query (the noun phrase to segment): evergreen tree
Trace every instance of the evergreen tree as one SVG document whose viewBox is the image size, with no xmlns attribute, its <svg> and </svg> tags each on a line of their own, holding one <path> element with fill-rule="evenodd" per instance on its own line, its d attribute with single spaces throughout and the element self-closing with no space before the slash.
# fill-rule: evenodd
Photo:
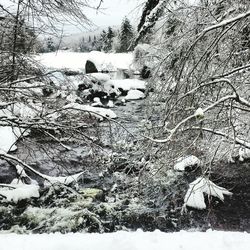
<svg viewBox="0 0 250 250">
<path fill-rule="evenodd" d="M 125 18 L 122 23 L 120 33 L 119 39 L 120 41 L 120 51 L 118 52 L 125 52 L 132 51 L 133 49 L 132 42 L 134 37 L 133 28 L 128 18 Z"/>
<path fill-rule="evenodd" d="M 89 47 L 87 42 L 86 42 L 84 37 L 82 37 L 79 44 L 79 48 L 80 52 L 88 52 L 89 51 Z"/>
<path fill-rule="evenodd" d="M 103 30 L 100 36 L 100 38 L 99 42 L 100 46 L 99 45 L 100 49 L 100 50 L 104 50 L 105 51 L 106 50 L 107 38 L 107 32 L 104 30 Z"/>
<path fill-rule="evenodd" d="M 108 27 L 108 29 L 106 39 L 106 49 L 105 51 L 107 52 L 111 50 L 112 49 L 112 45 L 114 36 L 115 36 L 113 31 L 111 27 Z"/>
<path fill-rule="evenodd" d="M 50 37 L 48 37 L 46 42 L 47 46 L 47 51 L 49 52 L 53 52 L 57 49 L 56 48 L 55 44 L 52 38 Z"/>
</svg>

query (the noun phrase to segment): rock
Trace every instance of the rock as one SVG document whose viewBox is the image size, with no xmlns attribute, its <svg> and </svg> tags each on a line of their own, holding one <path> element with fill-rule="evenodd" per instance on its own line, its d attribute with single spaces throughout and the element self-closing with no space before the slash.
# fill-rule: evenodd
<svg viewBox="0 0 250 250">
<path fill-rule="evenodd" d="M 103 190 L 95 188 L 83 188 L 79 190 L 79 193 L 85 198 L 99 199 L 103 200 L 102 199 L 104 195 Z"/>
<path fill-rule="evenodd" d="M 150 77 L 151 75 L 151 71 L 150 70 L 147 66 L 143 66 L 143 67 L 140 74 L 141 74 L 142 79 L 146 79 Z"/>
<path fill-rule="evenodd" d="M 0 183 L 7 183 L 7 184 L 11 183 L 11 182 L 15 177 L 16 179 L 16 172 L 15 168 L 5 161 L 4 160 L 0 160 L 0 170 L 1 168 L 0 175 Z"/>
<path fill-rule="evenodd" d="M 131 91 L 130 89 L 125 97 L 125 100 L 138 100 L 143 99 L 145 98 L 145 94 L 142 92 L 136 89 L 131 89 Z"/>
<path fill-rule="evenodd" d="M 73 70 L 65 70 L 64 73 L 66 76 L 74 76 L 82 74 L 81 73 L 81 72 Z"/>
<path fill-rule="evenodd" d="M 91 73 L 97 73 L 98 71 L 95 65 L 92 61 L 88 60 L 87 59 L 85 66 L 85 72 L 86 74 Z"/>
</svg>

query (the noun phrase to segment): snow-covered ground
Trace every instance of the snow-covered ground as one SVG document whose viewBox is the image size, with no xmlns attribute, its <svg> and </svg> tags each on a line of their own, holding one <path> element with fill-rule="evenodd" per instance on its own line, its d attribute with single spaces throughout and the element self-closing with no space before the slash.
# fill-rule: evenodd
<svg viewBox="0 0 250 250">
<path fill-rule="evenodd" d="M 119 232 L 107 234 L 65 234 L 67 235 L 59 234 L 25 235 L 5 234 L 0 235 L 0 249 L 3 250 L 84 250 L 155 250 L 153 249 L 161 250 L 223 250 L 245 250 L 249 249 L 250 243 L 250 235 L 249 233 L 208 231 L 204 233 L 200 232 L 186 232 L 182 231 L 177 233 L 164 233 L 159 231 L 151 232 L 143 232 L 139 230 L 135 232 Z"/>
<path fill-rule="evenodd" d="M 98 70 L 108 70 L 113 71 L 119 69 L 127 69 L 131 68 L 133 59 L 133 53 L 106 53 L 95 51 L 84 53 L 64 51 L 57 51 L 59 52 L 45 53 L 41 54 L 35 58 L 41 63 L 41 64 L 48 68 L 55 69 L 67 69 L 79 71 L 85 71 L 85 64 L 87 60 L 92 61 L 96 65 Z"/>
</svg>

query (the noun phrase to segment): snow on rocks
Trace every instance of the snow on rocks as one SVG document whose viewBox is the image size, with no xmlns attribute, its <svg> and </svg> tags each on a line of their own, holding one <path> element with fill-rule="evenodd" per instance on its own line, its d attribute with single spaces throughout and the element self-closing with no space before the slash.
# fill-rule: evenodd
<svg viewBox="0 0 250 250">
<path fill-rule="evenodd" d="M 0 196 L 1 196 L 5 197 L 8 202 L 12 202 L 16 203 L 21 200 L 26 199 L 34 198 L 38 198 L 40 197 L 39 190 L 40 188 L 37 181 L 30 178 L 26 173 L 23 167 L 19 165 L 16 165 L 16 170 L 19 177 L 17 180 L 17 178 L 13 179 L 11 183 L 9 184 L 1 184 L 0 182 Z M 67 176 L 60 176 L 56 177 L 43 174 L 35 170 L 32 171 L 35 173 L 39 176 L 44 179 L 44 186 L 48 187 L 54 184 L 58 184 L 69 185 L 74 182 L 78 182 L 79 178 L 85 173 L 83 172 Z M 26 183 L 28 179 L 29 184 L 26 184 Z"/>
<path fill-rule="evenodd" d="M 196 180 L 189 184 L 189 188 L 185 196 L 184 201 L 184 208 L 186 208 L 186 206 L 192 207 L 198 209 L 206 209 L 206 206 L 204 198 L 204 194 L 208 194 L 207 195 L 216 197 L 222 201 L 224 201 L 224 195 L 232 195 L 232 193 L 226 189 L 215 184 L 207 178 L 203 177 L 200 177 L 196 179 Z"/>
<path fill-rule="evenodd" d="M 246 148 L 241 148 L 243 147 L 239 148 L 239 161 L 243 162 L 245 160 L 250 159 L 250 149 Z"/>
<path fill-rule="evenodd" d="M 57 183 L 67 185 L 69 185 L 74 182 L 77 182 L 79 178 L 83 175 L 84 172 L 81 172 L 73 175 L 62 177 L 64 176 L 61 176 L 55 177 L 46 175 L 42 175 L 45 179 L 44 185 L 46 186 L 50 186 Z"/>
<path fill-rule="evenodd" d="M 194 114 L 197 118 L 201 119 L 204 118 L 204 112 L 202 108 L 198 108 L 195 112 Z"/>
<path fill-rule="evenodd" d="M 40 196 L 39 191 L 39 186 L 37 185 L 29 185 L 21 182 L 17 184 L 12 184 L 8 186 L 0 188 L 0 195 L 5 197 L 6 198 L 8 202 L 12 202 L 16 203 L 21 200 L 33 198 L 37 198 Z"/>
<path fill-rule="evenodd" d="M 76 103 L 71 103 L 69 104 L 64 106 L 63 109 L 71 109 L 75 112 L 85 111 L 90 113 L 92 115 L 101 120 L 103 120 L 105 117 L 113 119 L 117 118 L 117 115 L 111 110 L 99 107 L 93 107 L 88 105 L 84 105 Z"/>
<path fill-rule="evenodd" d="M 144 250 L 149 250 L 153 249 L 162 250 L 168 249 L 175 250 L 185 249 L 186 250 L 196 250 L 200 249 L 207 250 L 245 250 L 249 248 L 250 240 L 250 234 L 239 232 L 228 232 L 207 230 L 207 232 L 189 232 L 183 231 L 172 233 L 165 233 L 158 230 L 151 232 L 144 232 L 140 229 L 135 232 L 130 232 L 120 231 L 113 233 L 108 233 L 100 234 L 96 233 L 86 234 L 88 233 L 62 234 L 58 233 L 54 234 L 14 234 L 6 233 L 0 234 L 0 240 L 1 250 L 60 250 L 78 250 L 82 249 L 87 250 L 125 250 L 129 249 Z M 40 214 L 35 213 L 37 217 Z M 68 217 L 64 215 L 66 219 Z"/>
<path fill-rule="evenodd" d="M 26 173 L 22 166 L 18 165 L 16 165 L 16 170 L 19 177 L 19 179 L 16 178 L 12 180 L 13 181 L 9 184 L 0 184 L 0 195 L 6 198 L 7 201 L 16 203 L 21 200 L 33 198 L 38 198 L 40 197 L 39 190 L 39 186 L 37 182 L 29 177 Z M 30 184 L 27 184 L 22 181 L 22 178 L 26 178 L 30 180 Z"/>
<path fill-rule="evenodd" d="M 126 100 L 136 100 L 143 99 L 145 98 L 145 94 L 144 93 L 140 91 L 135 89 L 132 89 L 128 91 L 128 94 L 123 98 Z"/>
<path fill-rule="evenodd" d="M 121 80 L 111 80 L 107 82 L 115 87 L 115 88 L 125 90 L 123 91 L 128 91 L 132 89 L 145 90 L 146 88 L 146 82 L 141 80 L 135 79 L 125 79 Z"/>
<path fill-rule="evenodd" d="M 178 159 L 176 164 L 174 166 L 174 170 L 181 171 L 186 171 L 184 170 L 188 167 L 198 166 L 202 163 L 201 162 L 196 156 L 190 155 L 191 156 L 182 157 Z"/>
</svg>

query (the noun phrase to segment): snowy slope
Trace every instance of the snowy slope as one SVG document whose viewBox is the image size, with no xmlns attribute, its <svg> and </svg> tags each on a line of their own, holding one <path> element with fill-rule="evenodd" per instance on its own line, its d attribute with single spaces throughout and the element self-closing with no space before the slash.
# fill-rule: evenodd
<svg viewBox="0 0 250 250">
<path fill-rule="evenodd" d="M 151 232 L 143 232 L 139 230 L 136 232 L 119 232 L 107 234 L 68 234 L 64 235 L 60 234 L 26 235 L 4 234 L 0 235 L 0 249 L 3 250 L 84 250 L 155 250 L 153 249 L 162 250 L 170 249 L 168 250 L 245 250 L 249 249 L 250 243 L 250 234 L 235 232 L 227 232 L 209 231 L 205 233 L 199 232 L 192 232 L 164 233 L 159 231 Z"/>
</svg>

